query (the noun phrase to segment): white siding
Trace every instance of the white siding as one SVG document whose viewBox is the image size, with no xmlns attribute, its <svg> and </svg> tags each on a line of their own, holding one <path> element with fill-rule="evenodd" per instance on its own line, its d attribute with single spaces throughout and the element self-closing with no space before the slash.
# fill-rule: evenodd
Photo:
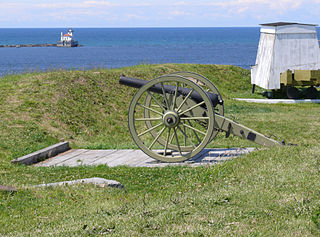
<svg viewBox="0 0 320 237">
<path fill-rule="evenodd" d="M 251 69 L 251 83 L 266 89 L 280 89 L 280 73 L 289 69 L 293 70 L 298 69 L 304 69 L 308 70 L 315 69 L 320 69 L 320 52 L 318 40 L 314 26 L 296 25 L 292 25 L 288 26 L 274 27 L 274 33 L 270 27 L 262 28 L 261 31 L 260 39 L 256 61 L 256 65 Z"/>
<path fill-rule="evenodd" d="M 259 44 L 256 61 L 256 66 L 252 67 L 251 74 L 251 83 L 259 86 L 263 88 L 269 87 L 269 77 L 270 71 L 272 67 L 273 54 L 273 50 L 275 41 L 275 34 L 261 33 L 260 37 Z"/>
</svg>

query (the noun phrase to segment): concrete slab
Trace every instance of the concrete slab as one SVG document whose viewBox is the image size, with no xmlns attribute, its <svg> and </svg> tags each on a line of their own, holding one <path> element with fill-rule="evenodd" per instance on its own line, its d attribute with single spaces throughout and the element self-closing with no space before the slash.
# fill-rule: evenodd
<svg viewBox="0 0 320 237">
<path fill-rule="evenodd" d="M 273 104 L 282 103 L 287 104 L 304 103 L 320 103 L 320 99 L 296 99 L 298 100 L 292 99 L 259 99 L 241 98 L 234 98 L 235 100 L 248 102 L 255 103 L 262 103 Z"/>
<path fill-rule="evenodd" d="M 160 162 L 149 157 L 140 150 L 134 150 L 130 149 L 126 150 L 91 150 L 79 149 L 71 150 L 65 153 L 39 163 L 34 166 L 64 166 L 73 167 L 83 165 L 93 166 L 96 165 L 106 165 L 110 167 L 120 166 L 121 165 L 133 167 L 160 167 L 182 165 L 194 166 L 205 165 L 213 165 L 217 163 L 226 161 L 238 156 L 252 152 L 255 148 L 220 148 L 212 149 L 206 148 L 198 156 L 190 160 L 184 162 L 170 163 L 166 163 Z"/>
</svg>

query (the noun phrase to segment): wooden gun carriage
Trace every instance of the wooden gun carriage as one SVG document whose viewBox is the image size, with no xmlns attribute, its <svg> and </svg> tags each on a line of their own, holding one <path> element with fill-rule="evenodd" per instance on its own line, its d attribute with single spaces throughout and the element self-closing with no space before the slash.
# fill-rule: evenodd
<svg viewBox="0 0 320 237">
<path fill-rule="evenodd" d="M 120 78 L 119 83 L 128 86 L 139 88 L 131 102 L 128 113 L 128 126 L 133 139 L 139 148 L 145 153 L 151 157 L 160 161 L 167 162 L 178 162 L 190 159 L 198 155 L 216 136 L 220 132 L 225 132 L 227 137 L 232 134 L 267 147 L 285 145 L 270 138 L 232 120 L 224 117 L 224 104 L 220 93 L 213 83 L 203 76 L 192 72 L 177 72 L 172 74 L 162 76 L 149 81 L 122 76 Z"/>
</svg>

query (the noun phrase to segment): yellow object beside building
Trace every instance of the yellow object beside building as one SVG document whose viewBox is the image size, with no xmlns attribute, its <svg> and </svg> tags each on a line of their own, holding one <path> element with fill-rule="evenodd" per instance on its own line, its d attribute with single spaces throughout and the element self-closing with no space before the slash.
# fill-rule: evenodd
<svg viewBox="0 0 320 237">
<path fill-rule="evenodd" d="M 286 86 L 319 86 L 320 84 L 320 70 L 294 70 L 294 72 L 290 71 L 292 70 L 288 70 L 280 74 L 280 83 Z"/>
</svg>

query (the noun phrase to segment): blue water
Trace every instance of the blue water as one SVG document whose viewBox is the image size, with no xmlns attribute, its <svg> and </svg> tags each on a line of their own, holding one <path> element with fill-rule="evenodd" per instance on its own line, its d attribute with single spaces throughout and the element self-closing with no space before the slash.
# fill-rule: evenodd
<svg viewBox="0 0 320 237">
<path fill-rule="evenodd" d="M 74 28 L 75 39 L 84 47 L 70 48 L 45 47 L 29 48 L 0 48 L 0 75 L 30 71 L 43 71 L 62 68 L 67 69 L 114 68 L 142 64 L 171 63 L 229 64 L 239 66 L 247 69 L 254 64 L 259 40 L 259 28 L 251 27 L 249 28 L 96 28 Z M 17 44 L 55 43 L 60 37 L 60 31 L 66 32 L 67 29 L 49 28 L 51 29 L 0 29 L 0 45 Z"/>
</svg>

